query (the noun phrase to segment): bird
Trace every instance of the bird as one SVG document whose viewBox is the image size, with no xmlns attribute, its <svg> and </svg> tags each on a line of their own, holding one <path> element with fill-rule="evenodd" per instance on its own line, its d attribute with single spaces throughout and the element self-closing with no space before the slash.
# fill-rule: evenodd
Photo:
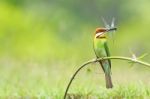
<svg viewBox="0 0 150 99">
<path fill-rule="evenodd" d="M 110 31 L 115 31 L 118 29 L 115 27 L 99 27 L 97 28 L 96 28 L 94 36 L 93 46 L 95 54 L 97 58 L 109 57 L 110 55 L 109 48 L 107 42 L 108 38 L 107 33 L 112 32 Z M 103 72 L 104 70 L 106 84 L 106 88 L 113 88 L 113 86 L 111 76 L 111 60 L 109 59 L 105 60 L 100 60 L 99 63 L 101 65 Z"/>
</svg>

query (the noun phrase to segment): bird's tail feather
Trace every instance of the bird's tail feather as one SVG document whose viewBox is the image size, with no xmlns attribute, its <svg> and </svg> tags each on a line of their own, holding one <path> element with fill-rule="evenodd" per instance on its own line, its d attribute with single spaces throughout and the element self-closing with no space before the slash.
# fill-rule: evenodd
<svg viewBox="0 0 150 99">
<path fill-rule="evenodd" d="M 109 74 L 105 74 L 106 84 L 106 88 L 112 88 L 113 86 L 111 78 L 111 75 Z"/>
</svg>

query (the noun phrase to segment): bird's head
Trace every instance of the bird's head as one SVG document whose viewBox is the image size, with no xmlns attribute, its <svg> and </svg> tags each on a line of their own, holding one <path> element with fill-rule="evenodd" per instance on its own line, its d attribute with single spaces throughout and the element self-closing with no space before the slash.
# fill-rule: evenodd
<svg viewBox="0 0 150 99">
<path fill-rule="evenodd" d="M 118 29 L 115 27 L 111 27 L 113 28 L 97 28 L 95 32 L 95 37 L 98 38 L 103 38 L 107 36 L 104 34 L 111 32 L 112 31 L 116 31 Z"/>
</svg>

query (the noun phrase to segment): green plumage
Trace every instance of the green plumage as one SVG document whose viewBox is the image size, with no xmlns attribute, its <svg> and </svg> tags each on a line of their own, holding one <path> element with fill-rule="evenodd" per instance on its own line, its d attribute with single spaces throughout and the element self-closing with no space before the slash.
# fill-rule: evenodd
<svg viewBox="0 0 150 99">
<path fill-rule="evenodd" d="M 107 38 L 105 37 L 99 38 L 95 37 L 94 40 L 94 50 L 97 57 L 98 58 L 100 58 L 110 56 L 109 50 L 107 44 Z M 98 62 L 100 63 L 103 70 L 105 74 L 106 82 L 106 87 L 108 88 L 112 88 L 113 86 L 111 80 L 111 61 L 109 60 L 105 60 Z"/>
</svg>

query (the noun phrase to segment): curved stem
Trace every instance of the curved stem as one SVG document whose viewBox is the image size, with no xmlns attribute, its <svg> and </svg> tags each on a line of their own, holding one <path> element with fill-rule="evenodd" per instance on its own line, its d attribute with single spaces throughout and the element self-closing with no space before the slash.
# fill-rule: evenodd
<svg viewBox="0 0 150 99">
<path fill-rule="evenodd" d="M 75 77 L 80 70 L 84 67 L 91 63 L 95 62 L 96 61 L 91 61 L 93 60 L 89 61 L 80 66 L 76 71 L 71 78 L 69 83 L 68 84 L 64 95 L 64 99 L 66 99 L 67 93 L 72 82 Z"/>
<path fill-rule="evenodd" d="M 150 67 L 150 64 L 139 60 L 127 57 L 116 56 L 112 56 L 110 57 L 98 58 L 98 59 L 94 61 L 96 62 L 101 60 L 114 59 L 125 60 L 129 61 L 140 64 L 145 66 Z"/>
<path fill-rule="evenodd" d="M 75 77 L 81 69 L 88 65 L 89 64 L 100 61 L 101 60 L 114 59 L 124 60 L 129 61 L 140 64 L 145 66 L 150 67 L 150 64 L 139 60 L 127 57 L 117 56 L 113 56 L 109 57 L 105 57 L 91 60 L 87 62 L 86 62 L 77 69 L 71 78 L 69 82 L 65 91 L 64 98 L 65 99 L 66 99 L 67 94 L 71 84 Z"/>
</svg>

